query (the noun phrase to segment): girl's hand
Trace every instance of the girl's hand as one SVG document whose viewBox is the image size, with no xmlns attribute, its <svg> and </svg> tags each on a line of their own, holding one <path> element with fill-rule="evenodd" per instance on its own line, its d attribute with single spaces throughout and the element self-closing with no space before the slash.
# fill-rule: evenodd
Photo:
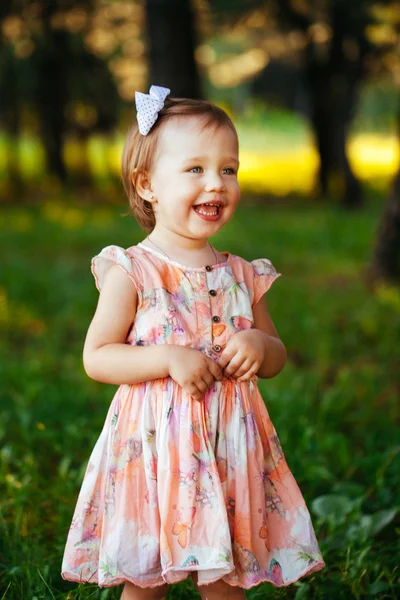
<svg viewBox="0 0 400 600">
<path fill-rule="evenodd" d="M 200 401 L 204 400 L 204 395 L 209 389 L 213 387 L 215 380 L 221 381 L 223 377 L 221 369 L 215 361 L 204 355 L 201 351 L 183 346 L 176 345 L 172 345 L 168 347 L 168 365 L 169 375 L 186 391 L 196 400 Z"/>
<path fill-rule="evenodd" d="M 249 329 L 238 332 L 229 339 L 225 349 L 218 361 L 219 366 L 223 369 L 223 375 L 226 377 L 232 377 L 238 379 L 238 381 L 244 381 L 248 380 L 257 373 L 264 360 L 266 350 L 265 337 L 265 333 L 257 329 Z"/>
</svg>

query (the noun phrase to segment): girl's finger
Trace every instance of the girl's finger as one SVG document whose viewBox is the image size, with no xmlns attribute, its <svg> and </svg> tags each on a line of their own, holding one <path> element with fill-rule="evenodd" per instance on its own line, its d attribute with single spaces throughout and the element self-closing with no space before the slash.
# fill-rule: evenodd
<svg viewBox="0 0 400 600">
<path fill-rule="evenodd" d="M 233 377 L 238 378 L 250 370 L 254 365 L 254 361 L 253 361 L 249 359 L 245 359 L 241 366 L 237 369 Z"/>
<path fill-rule="evenodd" d="M 254 364 L 252 368 L 251 368 L 245 373 L 238 378 L 238 382 L 249 380 L 254 374 L 255 376 L 258 370 L 258 366 L 254 366 Z"/>
<path fill-rule="evenodd" d="M 202 378 L 198 378 L 195 383 L 196 386 L 200 392 L 203 395 L 209 391 L 209 387 L 206 381 Z"/>
<path fill-rule="evenodd" d="M 230 377 L 238 370 L 246 359 L 246 357 L 241 355 L 236 355 L 229 363 L 225 369 L 224 370 L 224 375 Z"/>
<path fill-rule="evenodd" d="M 202 378 L 205 382 L 207 386 L 207 387 L 209 391 L 212 387 L 213 388 L 215 380 L 211 373 L 207 373 L 203 375 L 202 374 Z"/>
<path fill-rule="evenodd" d="M 221 369 L 224 369 L 237 353 L 237 350 L 230 347 L 229 346 L 229 342 L 227 346 L 221 355 L 217 360 L 217 364 L 219 365 Z"/>
<path fill-rule="evenodd" d="M 201 402 L 204 400 L 204 395 L 197 386 L 198 385 L 192 384 L 189 389 L 187 389 L 188 392 L 196 401 Z"/>
<path fill-rule="evenodd" d="M 219 381 L 223 379 L 223 375 L 221 367 L 213 360 L 211 359 L 209 363 L 209 370 L 211 374 L 214 378 L 215 380 Z"/>
</svg>

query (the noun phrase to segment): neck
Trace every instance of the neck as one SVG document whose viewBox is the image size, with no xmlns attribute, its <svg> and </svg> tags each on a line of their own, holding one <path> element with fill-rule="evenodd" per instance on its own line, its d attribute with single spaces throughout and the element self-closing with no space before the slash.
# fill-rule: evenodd
<svg viewBox="0 0 400 600">
<path fill-rule="evenodd" d="M 176 250 L 189 251 L 198 251 L 203 250 L 209 246 L 207 238 L 191 238 L 184 236 L 163 228 L 156 226 L 148 237 L 154 242 L 162 248 L 171 248 Z"/>
</svg>

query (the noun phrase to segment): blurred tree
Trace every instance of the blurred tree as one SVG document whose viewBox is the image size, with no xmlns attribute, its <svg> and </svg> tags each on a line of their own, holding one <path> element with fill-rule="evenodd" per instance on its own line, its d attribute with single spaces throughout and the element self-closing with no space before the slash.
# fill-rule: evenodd
<svg viewBox="0 0 400 600">
<path fill-rule="evenodd" d="M 11 11 L 12 5 L 12 0 L 4 0 L 0 4 L 0 87 L 1 91 L 0 98 L 0 125 L 7 135 L 8 150 L 7 155 L 7 169 L 13 194 L 18 194 L 22 186 L 19 170 L 18 149 L 18 138 L 20 131 L 20 121 L 21 117 L 20 96 L 18 87 L 19 81 L 17 60 L 13 52 L 11 45 L 8 43 L 2 26 Z"/>
<path fill-rule="evenodd" d="M 306 78 L 311 99 L 311 119 L 315 134 L 320 158 L 319 182 L 321 192 L 326 197 L 332 188 L 341 195 L 343 204 L 354 207 L 362 203 L 362 187 L 352 171 L 346 152 L 346 142 L 350 125 L 355 111 L 359 83 L 364 74 L 364 59 L 369 46 L 364 34 L 364 30 L 368 19 L 365 8 L 367 3 L 361 0 L 349 3 L 345 0 L 330 0 L 325 3 L 325 12 L 310 1 L 307 5 L 307 10 L 301 10 L 301 5 L 287 0 L 282 0 L 279 4 L 283 20 L 287 25 L 301 29 L 304 33 L 308 33 L 308 42 L 305 47 L 304 56 Z M 321 37 L 331 40 L 329 44 L 321 45 Z"/>
<path fill-rule="evenodd" d="M 67 179 L 67 174 L 63 156 L 63 145 L 67 131 L 75 131 L 81 139 L 85 139 L 93 130 L 110 131 L 117 122 L 118 96 L 115 83 L 107 67 L 107 63 L 91 53 L 84 44 L 84 34 L 90 24 L 95 5 L 94 0 L 79 0 L 74 3 L 75 16 L 80 13 L 86 25 L 79 29 L 78 36 L 71 27 L 71 13 L 65 10 L 64 3 L 42 1 L 40 14 L 41 22 L 41 34 L 35 37 L 35 49 L 30 58 L 36 75 L 36 87 L 34 96 L 39 117 L 49 170 L 65 183 Z M 88 179 L 90 175 L 84 164 L 79 171 L 80 179 Z M 70 111 L 71 105 L 77 109 Z"/>
<path fill-rule="evenodd" d="M 374 278 L 391 280 L 400 282 L 400 168 L 393 182 L 391 191 L 383 213 L 379 229 L 377 241 L 373 254 L 372 273 Z"/>
<path fill-rule="evenodd" d="M 34 96 L 35 107 L 39 118 L 42 139 L 45 149 L 49 171 L 58 177 L 61 182 L 65 183 L 68 178 L 63 156 L 63 145 L 66 127 L 65 112 L 68 100 L 68 89 L 67 85 L 69 73 L 70 57 L 69 34 L 63 28 L 54 28 L 52 21 L 58 9 L 57 2 L 44 2 L 41 6 L 41 33 L 36 38 L 35 49 L 31 56 L 32 65 L 35 67 L 36 81 Z"/>
<path fill-rule="evenodd" d="M 194 57 L 194 52 L 196 45 L 196 36 L 192 6 L 190 0 L 146 0 L 147 20 L 147 27 L 149 43 L 150 79 L 152 83 L 170 88 L 172 96 L 197 98 L 201 98 L 200 81 L 196 63 Z"/>
<path fill-rule="evenodd" d="M 385 279 L 400 282 L 400 164 L 398 171 L 393 181 L 388 199 L 383 212 L 378 231 L 377 240 L 374 248 L 371 269 L 373 279 Z M 398 101 L 398 118 L 397 122 L 398 130 L 398 142 L 400 148 L 400 98 Z"/>
<path fill-rule="evenodd" d="M 381 0 L 373 3 L 368 0 L 327 0 L 320 2 L 313 0 L 245 0 L 233 3 L 226 0 L 215 0 L 209 4 L 217 20 L 233 23 L 244 22 L 252 16 L 256 20 L 264 16 L 265 43 L 260 44 L 274 57 L 273 43 L 268 47 L 268 35 L 274 27 L 277 34 L 288 37 L 286 47 L 290 47 L 289 38 L 294 35 L 302 41 L 300 51 L 292 52 L 292 60 L 296 63 L 300 57 L 303 66 L 311 107 L 310 118 L 314 131 L 320 158 L 319 186 L 324 197 L 333 191 L 348 208 L 362 205 L 362 187 L 351 169 L 346 150 L 347 137 L 356 107 L 360 82 L 371 71 L 375 70 L 379 61 L 383 64 L 390 55 L 398 42 L 398 37 L 394 36 L 389 19 L 396 19 L 395 0 Z M 278 61 L 283 49 L 279 46 L 276 57 Z M 384 13 L 381 17 L 378 12 L 383 6 Z M 393 6 L 392 13 L 387 11 Z"/>
<path fill-rule="evenodd" d="M 19 2 L 9 1 L 1 4 L 0 14 L 1 18 L 0 79 L 2 90 L 0 106 L 3 127 L 10 132 L 11 149 L 21 132 L 17 122 L 22 108 L 30 110 L 38 124 L 49 171 L 65 184 L 68 178 L 64 157 L 64 141 L 68 132 L 72 132 L 83 140 L 92 131 L 109 131 L 115 128 L 120 101 L 115 82 L 106 61 L 95 55 L 85 42 L 85 35 L 92 29 L 96 2 L 92 0 L 77 0 L 71 8 L 60 0 L 23 0 Z M 83 167 L 80 171 L 80 177 L 88 177 L 90 173 Z"/>
</svg>

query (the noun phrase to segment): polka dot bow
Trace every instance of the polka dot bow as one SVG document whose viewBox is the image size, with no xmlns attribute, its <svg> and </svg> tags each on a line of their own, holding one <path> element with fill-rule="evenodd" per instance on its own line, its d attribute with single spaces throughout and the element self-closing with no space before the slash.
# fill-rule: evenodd
<svg viewBox="0 0 400 600">
<path fill-rule="evenodd" d="M 163 108 L 165 99 L 170 92 L 170 89 L 158 86 L 152 85 L 149 90 L 149 94 L 144 94 L 139 92 L 135 92 L 135 98 L 137 110 L 137 118 L 139 130 L 142 135 L 147 135 L 151 128 L 157 120 L 158 112 Z"/>
</svg>

